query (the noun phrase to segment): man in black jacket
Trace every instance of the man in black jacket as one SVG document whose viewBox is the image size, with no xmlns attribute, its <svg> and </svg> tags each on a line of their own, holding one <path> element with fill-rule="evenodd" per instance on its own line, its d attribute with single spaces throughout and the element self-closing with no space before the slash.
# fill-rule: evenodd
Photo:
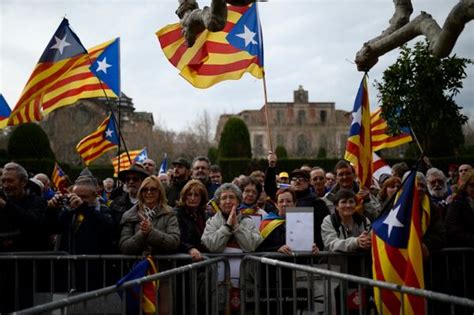
<svg viewBox="0 0 474 315">
<path fill-rule="evenodd" d="M 321 251 L 324 247 L 321 235 L 321 225 L 324 218 L 330 213 L 324 201 L 316 196 L 310 189 L 310 175 L 307 171 L 300 169 L 296 169 L 290 174 L 290 178 L 291 188 L 295 189 L 296 197 L 296 207 L 312 207 L 314 210 L 314 215 L 313 219 L 314 223 L 314 241 Z"/>
</svg>

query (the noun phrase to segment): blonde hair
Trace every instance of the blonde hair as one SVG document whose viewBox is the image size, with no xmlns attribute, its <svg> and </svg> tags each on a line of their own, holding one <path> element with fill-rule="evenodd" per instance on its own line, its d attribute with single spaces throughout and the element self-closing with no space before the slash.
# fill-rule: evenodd
<svg viewBox="0 0 474 315">
<path fill-rule="evenodd" d="M 474 169 L 471 169 L 464 173 L 460 180 L 460 184 L 458 190 L 460 192 L 466 192 L 466 190 L 467 186 L 470 181 L 474 181 Z"/>
<path fill-rule="evenodd" d="M 145 178 L 142 183 L 138 191 L 137 195 L 138 199 L 138 203 L 139 209 L 143 209 L 144 207 L 144 199 L 142 193 L 141 193 L 145 186 L 151 183 L 153 184 L 154 183 L 158 189 L 158 208 L 161 208 L 167 212 L 171 212 L 172 210 L 170 206 L 169 205 L 168 207 L 166 194 L 163 186 L 161 182 L 157 176 L 153 175 L 150 176 Z"/>
</svg>

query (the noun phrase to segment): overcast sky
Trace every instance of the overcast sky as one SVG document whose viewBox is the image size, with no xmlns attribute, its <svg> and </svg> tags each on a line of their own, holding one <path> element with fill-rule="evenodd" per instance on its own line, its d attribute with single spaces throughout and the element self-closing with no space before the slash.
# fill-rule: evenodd
<svg viewBox="0 0 474 315">
<path fill-rule="evenodd" d="M 178 71 L 167 60 L 161 50 L 154 32 L 167 24 L 179 22 L 174 12 L 177 7 L 177 0 L 0 0 L 0 91 L 13 109 L 24 86 L 43 51 L 64 16 L 68 18 L 71 26 L 87 49 L 115 37 L 121 37 L 122 91 L 132 98 L 137 111 L 145 111 L 154 113 L 155 124 L 169 130 L 185 130 L 205 109 L 216 116 L 223 113 L 236 113 L 245 109 L 260 109 L 264 102 L 262 81 L 247 74 L 240 80 L 222 82 L 208 89 L 196 89 L 178 75 Z M 264 40 L 265 64 L 269 101 L 293 101 L 293 92 L 300 84 L 309 92 L 309 101 L 334 101 L 338 109 L 351 110 L 362 75 L 352 62 L 364 42 L 378 35 L 386 28 L 393 13 L 393 2 L 389 0 L 272 0 L 259 5 Z M 421 11 L 429 12 L 441 25 L 457 0 L 413 0 L 414 9 L 413 18 Z M 467 114 L 474 119 L 474 67 L 470 65 L 463 89 L 457 100 Z M 470 22 L 462 33 L 454 50 L 457 56 L 474 59 L 474 22 Z M 397 59 L 398 50 L 381 57 L 378 64 L 370 71 L 370 94 L 372 109 L 376 106 L 376 91 L 372 86 L 375 79 L 380 80 L 384 70 Z M 201 6 L 210 4 L 210 0 L 198 0 Z"/>
</svg>

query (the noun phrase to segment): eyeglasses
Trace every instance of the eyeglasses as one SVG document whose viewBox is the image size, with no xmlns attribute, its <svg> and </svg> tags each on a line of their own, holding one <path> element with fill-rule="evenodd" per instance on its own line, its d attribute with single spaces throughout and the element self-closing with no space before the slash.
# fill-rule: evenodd
<svg viewBox="0 0 474 315">
<path fill-rule="evenodd" d="M 125 182 L 129 182 L 130 181 L 135 182 L 139 182 L 141 179 L 138 177 L 125 177 Z"/>
<path fill-rule="evenodd" d="M 149 192 L 154 193 L 158 192 L 158 188 L 154 187 L 144 187 L 146 188 L 142 188 L 141 191 L 143 193 L 147 193 Z"/>
<path fill-rule="evenodd" d="M 337 173 L 337 175 L 335 176 L 340 177 L 348 177 L 352 176 L 352 173 L 350 172 L 340 172 L 342 173 Z"/>
<path fill-rule="evenodd" d="M 321 176 L 316 176 L 311 179 L 314 181 L 321 180 L 325 180 L 325 177 Z"/>
<path fill-rule="evenodd" d="M 306 178 L 302 177 L 293 177 L 292 176 L 291 181 L 296 181 L 294 182 L 298 181 L 303 182 L 307 182 L 308 180 Z"/>
<path fill-rule="evenodd" d="M 444 181 L 440 179 L 433 179 L 435 180 L 430 180 L 429 183 L 431 185 L 436 185 L 434 184 L 443 185 L 444 183 Z"/>
</svg>

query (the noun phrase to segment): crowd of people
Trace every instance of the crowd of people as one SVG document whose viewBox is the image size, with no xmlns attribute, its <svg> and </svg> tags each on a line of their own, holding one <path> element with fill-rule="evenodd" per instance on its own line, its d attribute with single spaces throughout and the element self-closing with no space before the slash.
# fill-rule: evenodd
<svg viewBox="0 0 474 315">
<path fill-rule="evenodd" d="M 404 162 L 392 165 L 392 174 L 383 174 L 370 188 L 360 187 L 351 164 L 341 159 L 332 171 L 306 165 L 294 170 L 277 172 L 277 156 L 271 152 L 267 156 L 268 165 L 265 170 L 259 170 L 234 178 L 231 182 L 223 183 L 224 175 L 218 165 L 212 165 L 206 157 L 197 157 L 191 162 L 182 157 L 172 161 L 172 167 L 167 173 L 157 174 L 155 161 L 148 159 L 143 164 L 137 163 L 119 173 L 117 183 L 111 177 L 100 181 L 85 169 L 65 193 L 55 192 L 46 174 L 29 174 L 25 168 L 14 162 L 4 164 L 1 174 L 0 207 L 0 252 L 39 251 L 61 251 L 73 254 L 107 254 L 158 255 L 178 253 L 188 253 L 193 261 L 200 261 L 205 253 L 266 252 L 273 251 L 292 256 L 293 251 L 286 242 L 286 228 L 285 221 L 287 209 L 297 207 L 309 207 L 313 209 L 313 240 L 312 254 L 317 255 L 319 251 L 338 251 L 345 252 L 368 251 L 371 247 L 371 224 L 382 212 L 390 210 L 394 201 L 394 196 L 410 169 Z M 425 173 L 417 172 L 417 189 L 420 194 L 429 196 L 431 215 L 429 225 L 423 237 L 422 249 L 424 257 L 443 247 L 474 247 L 474 171 L 471 165 L 465 164 L 458 166 L 451 165 L 447 177 L 441 169 L 430 168 Z"/>
<path fill-rule="evenodd" d="M 176 159 L 168 173 L 157 175 L 155 161 L 148 159 L 142 164 L 136 163 L 118 174 L 118 185 L 111 177 L 99 182 L 86 168 L 65 193 L 55 192 L 46 174 L 30 174 L 20 165 L 14 162 L 6 163 L 2 169 L 0 204 L 0 252 L 61 250 L 73 254 L 165 254 L 181 252 L 190 254 L 193 260 L 201 260 L 203 252 L 223 252 L 230 248 L 245 252 L 273 250 L 288 254 L 292 252 L 285 242 L 285 216 L 287 207 L 312 207 L 314 216 L 314 250 L 345 251 L 365 250 L 370 248 L 370 222 L 393 205 L 393 198 L 409 168 L 404 162 L 392 166 L 392 174 L 385 174 L 369 189 L 358 184 L 353 168 L 346 160 L 340 160 L 332 172 L 306 165 L 289 172 L 284 171 L 277 174 L 277 156 L 270 152 L 267 158 L 269 167 L 236 178 L 230 183 L 222 183 L 223 175 L 221 169 L 204 157 L 197 157 L 191 162 L 183 158 Z M 424 237 L 424 253 L 447 246 L 453 247 L 474 246 L 474 182 L 472 165 L 464 164 L 457 167 L 451 167 L 447 177 L 441 169 L 429 168 L 425 173 L 417 172 L 419 193 L 429 195 L 431 202 L 431 215 L 430 226 Z"/>
</svg>

